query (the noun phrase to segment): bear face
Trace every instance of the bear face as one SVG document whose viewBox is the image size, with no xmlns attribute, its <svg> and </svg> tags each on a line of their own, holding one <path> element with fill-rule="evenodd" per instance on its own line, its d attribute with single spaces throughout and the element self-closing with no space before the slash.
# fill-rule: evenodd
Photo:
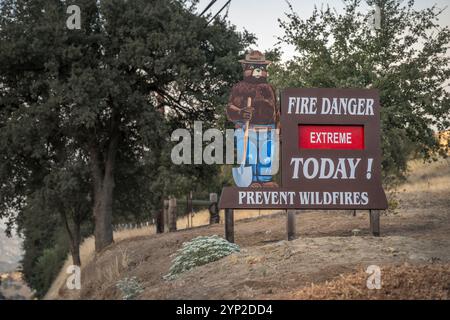
<svg viewBox="0 0 450 320">
<path fill-rule="evenodd" d="M 244 74 L 244 79 L 245 81 L 254 82 L 267 82 L 268 73 L 267 69 L 267 65 L 263 64 L 243 64 Z"/>
</svg>

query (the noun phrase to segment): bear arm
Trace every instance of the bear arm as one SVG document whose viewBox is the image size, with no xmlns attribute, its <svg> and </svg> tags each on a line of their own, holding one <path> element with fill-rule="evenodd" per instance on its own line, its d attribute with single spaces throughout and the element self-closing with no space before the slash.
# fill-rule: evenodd
<svg viewBox="0 0 450 320">
<path fill-rule="evenodd" d="M 229 120 L 234 122 L 237 121 L 242 120 L 241 117 L 242 119 L 240 112 L 240 99 L 232 93 L 230 97 L 229 102 L 226 108 L 226 113 Z"/>
</svg>

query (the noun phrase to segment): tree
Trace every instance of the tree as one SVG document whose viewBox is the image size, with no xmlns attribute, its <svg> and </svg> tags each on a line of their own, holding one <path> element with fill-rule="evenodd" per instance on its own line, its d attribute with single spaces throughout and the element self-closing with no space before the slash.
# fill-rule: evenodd
<svg viewBox="0 0 450 320">
<path fill-rule="evenodd" d="M 39 0 L 5 0 L 1 5 L 0 32 L 0 152 L 2 159 L 0 167 L 0 216 L 7 216 L 23 210 L 30 195 L 42 187 L 44 180 L 63 187 L 67 192 L 84 197 L 85 192 L 76 193 L 85 180 L 73 184 L 64 178 L 70 161 L 83 161 L 88 165 L 93 214 L 95 222 L 95 249 L 99 252 L 113 241 L 112 226 L 114 198 L 126 198 L 123 186 L 116 188 L 119 173 L 137 175 L 148 158 L 170 161 L 161 157 L 159 145 L 168 138 L 163 135 L 167 120 L 160 108 L 168 106 L 170 119 L 180 124 L 190 119 L 213 120 L 216 108 L 222 109 L 226 93 L 241 73 L 236 59 L 253 39 L 251 35 L 237 33 L 234 28 L 219 20 L 206 27 L 206 18 L 195 16 L 195 2 L 169 0 L 136 1 L 108 0 L 49 1 Z M 82 21 L 80 30 L 67 30 L 66 25 L 68 4 L 80 6 Z M 47 187 L 45 192 L 55 199 L 64 198 L 60 187 L 51 189 Z M 70 210 L 63 204 L 60 213 Z M 80 173 L 78 166 L 74 176 Z"/>
<path fill-rule="evenodd" d="M 89 168 L 83 159 L 73 158 L 66 162 L 62 163 L 62 166 L 58 168 L 53 167 L 43 181 L 42 196 L 43 207 L 53 213 L 58 214 L 63 227 L 67 234 L 70 252 L 72 256 L 72 262 L 74 265 L 81 266 L 81 261 L 79 249 L 81 241 L 81 229 L 82 223 L 88 220 L 90 210 L 92 207 L 91 201 L 92 197 L 89 181 Z"/>
<path fill-rule="evenodd" d="M 66 233 L 57 212 L 46 209 L 42 193 L 37 192 L 27 198 L 27 204 L 23 209 L 16 222 L 18 229 L 23 239 L 22 247 L 24 251 L 21 261 L 21 268 L 27 284 L 35 290 L 38 297 L 42 297 L 46 292 L 53 280 L 60 270 L 67 256 L 69 249 L 69 244 Z"/>
<path fill-rule="evenodd" d="M 296 57 L 284 64 L 278 63 L 273 66 L 272 81 L 279 87 L 342 87 L 376 88 L 380 90 L 381 99 L 383 170 L 386 182 L 405 173 L 408 156 L 414 148 L 427 158 L 439 149 L 434 135 L 434 130 L 449 128 L 450 95 L 448 89 L 448 81 L 450 74 L 448 48 L 450 40 L 450 28 L 438 26 L 438 18 L 441 12 L 434 6 L 428 9 L 420 10 L 414 9 L 414 1 L 410 1 L 386 0 L 367 1 L 367 5 L 371 6 L 377 3 L 381 9 L 381 28 L 375 31 L 371 25 L 372 12 L 363 13 L 360 9 L 361 0 L 345 0 L 345 8 L 342 14 L 328 7 L 320 9 L 316 8 L 308 19 L 302 19 L 292 8 L 286 15 L 286 21 L 278 20 L 285 33 L 279 41 L 296 47 Z"/>
</svg>

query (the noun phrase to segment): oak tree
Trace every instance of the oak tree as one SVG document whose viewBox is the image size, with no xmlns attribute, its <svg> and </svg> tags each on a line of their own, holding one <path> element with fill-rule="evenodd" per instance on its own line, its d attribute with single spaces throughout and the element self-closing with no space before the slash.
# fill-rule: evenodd
<svg viewBox="0 0 450 320">
<path fill-rule="evenodd" d="M 434 131 L 448 129 L 450 124 L 450 94 L 448 83 L 450 76 L 450 56 L 448 51 L 450 42 L 450 29 L 439 24 L 439 18 L 442 10 L 435 6 L 420 10 L 415 8 L 414 1 L 384 0 L 344 0 L 345 5 L 343 13 L 329 7 L 316 8 L 308 18 L 302 18 L 291 8 L 284 19 L 278 20 L 285 34 L 280 38 L 281 43 L 295 47 L 295 57 L 285 63 L 277 62 L 272 68 L 272 80 L 279 88 L 288 87 L 300 87 L 375 88 L 380 90 L 381 102 L 383 166 L 385 181 L 388 182 L 405 173 L 408 157 L 412 151 L 417 151 L 427 158 L 433 155 L 439 148 Z M 373 10 L 375 3 L 379 6 L 381 14 L 380 28 L 373 28 Z"/>
<path fill-rule="evenodd" d="M 101 1 L 91 0 L 64 1 L 50 0 L 4 0 L 0 6 L 0 216 L 12 216 L 22 211 L 31 195 L 42 188 L 55 199 L 62 199 L 66 192 L 85 198 L 86 191 L 76 193 L 77 188 L 88 183 L 92 198 L 92 210 L 95 223 L 95 247 L 98 252 L 113 242 L 112 222 L 115 197 L 131 202 L 137 199 L 130 194 L 128 198 L 126 188 L 118 188 L 117 172 L 134 176 L 142 173 L 139 169 L 150 157 L 156 161 L 152 169 L 157 172 L 161 161 L 171 161 L 161 157 L 161 144 L 168 139 L 167 129 L 174 124 L 183 124 L 190 119 L 214 121 L 216 109 L 222 110 L 229 88 L 241 76 L 237 58 L 253 39 L 251 35 L 238 33 L 233 26 L 219 19 L 207 26 L 207 19 L 196 15 L 195 1 L 173 0 L 105 0 Z M 66 9 L 70 5 L 80 6 L 81 29 L 68 29 Z M 87 165 L 88 176 L 69 186 L 71 179 L 64 180 L 64 175 L 84 177 L 85 167 L 79 163 Z M 69 202 L 62 201 L 61 211 L 73 210 Z M 68 171 L 68 164 L 75 161 L 75 165 Z"/>
</svg>

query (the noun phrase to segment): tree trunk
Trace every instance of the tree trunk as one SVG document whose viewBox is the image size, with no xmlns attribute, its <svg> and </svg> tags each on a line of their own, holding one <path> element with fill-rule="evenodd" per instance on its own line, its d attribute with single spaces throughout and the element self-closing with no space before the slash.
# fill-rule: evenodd
<svg viewBox="0 0 450 320">
<path fill-rule="evenodd" d="M 111 177 L 105 177 L 102 186 L 99 190 L 95 192 L 94 197 L 94 208 L 95 228 L 94 232 L 95 240 L 95 249 L 98 253 L 113 242 L 112 214 L 113 191 L 114 187 L 114 182 Z"/>
<path fill-rule="evenodd" d="M 80 255 L 79 246 L 77 246 L 72 249 L 74 250 L 71 250 L 71 254 L 73 263 L 73 265 L 79 266 L 80 267 L 81 266 L 81 262 Z"/>
<path fill-rule="evenodd" d="M 61 210 L 60 214 L 64 223 L 68 237 L 69 237 L 70 249 L 72 260 L 73 265 L 80 266 L 81 266 L 80 249 L 80 241 L 81 237 L 80 230 L 80 226 L 81 222 L 76 219 L 77 221 L 74 221 L 74 228 L 73 233 L 68 222 L 68 220 L 65 212 Z"/>
<path fill-rule="evenodd" d="M 107 149 L 103 157 L 99 148 L 95 144 L 91 145 L 89 152 L 90 152 L 91 171 L 93 179 L 94 189 L 94 205 L 93 212 L 95 223 L 95 228 L 94 232 L 95 240 L 95 249 L 98 253 L 113 242 L 113 228 L 112 224 L 113 198 L 113 193 L 115 184 L 114 175 L 115 162 L 119 137 L 117 128 L 114 119 L 111 123 L 112 133 Z M 113 120 L 115 117 L 113 114 Z"/>
<path fill-rule="evenodd" d="M 73 264 L 77 266 L 81 266 L 80 249 L 80 226 L 79 224 L 75 224 L 74 229 L 74 237 L 72 242 L 71 240 L 71 253 Z"/>
</svg>

